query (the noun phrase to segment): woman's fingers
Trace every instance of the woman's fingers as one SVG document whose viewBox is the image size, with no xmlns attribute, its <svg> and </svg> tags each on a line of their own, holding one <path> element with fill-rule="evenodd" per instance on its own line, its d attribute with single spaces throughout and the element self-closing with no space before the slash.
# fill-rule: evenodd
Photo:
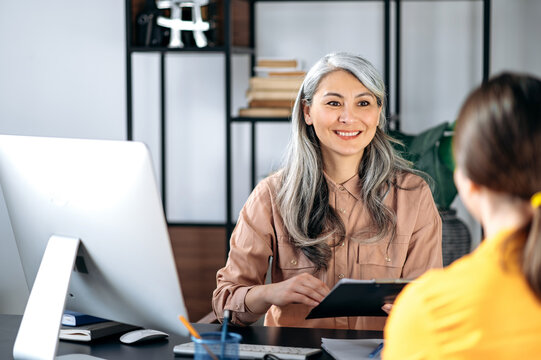
<svg viewBox="0 0 541 360">
<path fill-rule="evenodd" d="M 310 284 L 301 283 L 303 284 L 299 284 L 298 292 L 307 296 L 318 302 L 318 303 L 322 301 L 328 293 L 329 291 L 325 289 L 318 284 L 308 283 Z"/>
<path fill-rule="evenodd" d="M 302 293 L 292 293 L 288 303 L 298 304 L 302 304 L 313 307 L 317 306 L 320 302 Z"/>
<path fill-rule="evenodd" d="M 390 314 L 391 310 L 392 310 L 393 304 L 387 303 L 382 306 L 382 310 L 384 311 L 388 314 Z"/>
<path fill-rule="evenodd" d="M 281 306 L 293 303 L 301 303 L 310 306 L 316 306 L 328 294 L 329 290 L 327 286 L 320 280 L 309 274 L 301 274 L 282 282 L 274 284 L 275 288 L 272 294 L 272 303 L 276 305 Z"/>
</svg>

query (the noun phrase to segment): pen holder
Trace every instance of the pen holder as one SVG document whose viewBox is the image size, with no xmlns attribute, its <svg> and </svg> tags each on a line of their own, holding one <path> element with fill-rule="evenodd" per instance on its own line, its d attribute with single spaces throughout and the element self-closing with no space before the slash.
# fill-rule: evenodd
<svg viewBox="0 0 541 360">
<path fill-rule="evenodd" d="M 208 332 L 200 334 L 201 339 L 199 339 L 192 337 L 195 347 L 194 359 L 197 360 L 239 360 L 239 344 L 242 338 L 242 336 L 236 333 L 228 333 L 224 342 L 221 341 L 222 332 Z"/>
</svg>

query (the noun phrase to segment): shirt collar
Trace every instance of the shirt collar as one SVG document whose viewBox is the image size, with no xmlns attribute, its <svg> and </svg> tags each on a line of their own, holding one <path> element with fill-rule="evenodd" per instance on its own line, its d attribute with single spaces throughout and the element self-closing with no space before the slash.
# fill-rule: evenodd
<svg viewBox="0 0 541 360">
<path fill-rule="evenodd" d="M 498 259 L 507 265 L 519 269 L 519 259 L 516 257 L 519 256 L 519 252 L 522 248 L 520 244 L 524 240 L 520 238 L 523 234 L 514 234 L 517 229 L 503 229 L 491 237 L 483 240 L 476 251 L 481 254 L 488 253 L 488 257 Z M 515 237 L 512 239 L 509 237 Z"/>
<path fill-rule="evenodd" d="M 340 191 L 344 189 L 350 193 L 356 200 L 361 200 L 361 192 L 360 179 L 358 174 L 356 174 L 352 177 L 343 183 L 339 184 L 333 181 L 328 174 L 324 171 L 323 172 L 326 180 L 329 187 L 335 191 Z"/>
</svg>

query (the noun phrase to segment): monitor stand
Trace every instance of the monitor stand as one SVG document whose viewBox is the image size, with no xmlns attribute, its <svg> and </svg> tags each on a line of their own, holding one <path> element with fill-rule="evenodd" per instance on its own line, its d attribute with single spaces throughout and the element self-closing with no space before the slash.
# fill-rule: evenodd
<svg viewBox="0 0 541 360">
<path fill-rule="evenodd" d="M 73 270 L 80 242 L 79 238 L 75 238 L 53 235 L 49 240 L 30 294 L 15 342 L 13 354 L 15 360 L 24 359 L 30 359 L 51 360 L 55 359 L 58 343 L 59 332 L 71 275 Z M 87 355 L 72 354 L 58 357 L 57 359 L 67 360 L 72 359 L 100 359 Z"/>
</svg>

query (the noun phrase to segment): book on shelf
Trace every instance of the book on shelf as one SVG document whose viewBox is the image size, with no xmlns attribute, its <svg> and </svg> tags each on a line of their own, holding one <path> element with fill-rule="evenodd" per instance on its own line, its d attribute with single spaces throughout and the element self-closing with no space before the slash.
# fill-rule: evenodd
<svg viewBox="0 0 541 360">
<path fill-rule="evenodd" d="M 292 108 L 294 104 L 294 99 L 279 100 L 265 99 L 254 99 L 249 102 L 249 107 L 252 108 L 262 107 L 263 108 Z"/>
<path fill-rule="evenodd" d="M 252 77 L 249 82 L 251 90 L 294 90 L 298 91 L 302 85 L 303 79 L 302 77 Z"/>
<path fill-rule="evenodd" d="M 120 335 L 132 330 L 139 329 L 140 327 L 113 321 L 107 321 L 96 323 L 79 326 L 62 326 L 59 333 L 59 339 L 64 340 L 87 342 L 113 335 Z"/>
<path fill-rule="evenodd" d="M 69 310 L 65 310 L 63 314 L 61 324 L 65 326 L 78 326 L 82 325 L 95 323 L 107 321 L 107 319 L 105 319 L 89 315 L 74 311 Z"/>
<path fill-rule="evenodd" d="M 271 68 L 299 68 L 300 64 L 300 61 L 296 59 L 284 58 L 276 58 L 268 57 L 270 58 L 261 57 L 256 60 L 256 67 Z"/>
<path fill-rule="evenodd" d="M 258 58 L 254 67 L 254 70 L 258 76 L 265 77 L 270 76 L 270 74 L 283 74 L 283 76 L 290 76 L 293 74 L 297 74 L 297 76 L 304 76 L 300 74 L 305 72 L 302 71 L 301 65 L 299 60 L 286 58 Z"/>
<path fill-rule="evenodd" d="M 269 71 L 265 74 L 269 77 L 303 77 L 303 79 L 306 74 L 306 72 L 301 70 L 292 70 L 288 71 Z"/>
<path fill-rule="evenodd" d="M 291 109 L 287 108 L 262 108 L 255 107 L 251 108 L 243 108 L 239 109 L 239 116 L 246 117 L 289 117 L 291 114 Z"/>
<path fill-rule="evenodd" d="M 296 76 L 301 76 L 300 74 L 305 73 L 301 70 L 296 68 L 281 68 L 263 67 L 255 66 L 254 68 L 254 72 L 255 72 L 257 76 L 266 77 L 271 76 L 270 74 L 272 74 L 272 76 L 289 76 L 296 74 L 298 75 Z"/>
<path fill-rule="evenodd" d="M 239 116 L 244 117 L 290 117 L 292 112 L 293 105 L 303 81 L 304 73 L 300 68 L 300 62 L 295 59 L 273 58 L 258 58 L 254 69 L 258 74 L 250 78 L 249 82 L 250 86 L 246 93 L 246 96 L 249 104 L 248 108 L 239 109 Z M 283 76 L 269 76 L 270 73 L 287 74 Z"/>
<path fill-rule="evenodd" d="M 260 100 L 264 99 L 269 100 L 293 100 L 296 98 L 298 91 L 296 90 L 253 90 L 249 89 L 246 94 L 248 101 L 255 100 Z"/>
</svg>

